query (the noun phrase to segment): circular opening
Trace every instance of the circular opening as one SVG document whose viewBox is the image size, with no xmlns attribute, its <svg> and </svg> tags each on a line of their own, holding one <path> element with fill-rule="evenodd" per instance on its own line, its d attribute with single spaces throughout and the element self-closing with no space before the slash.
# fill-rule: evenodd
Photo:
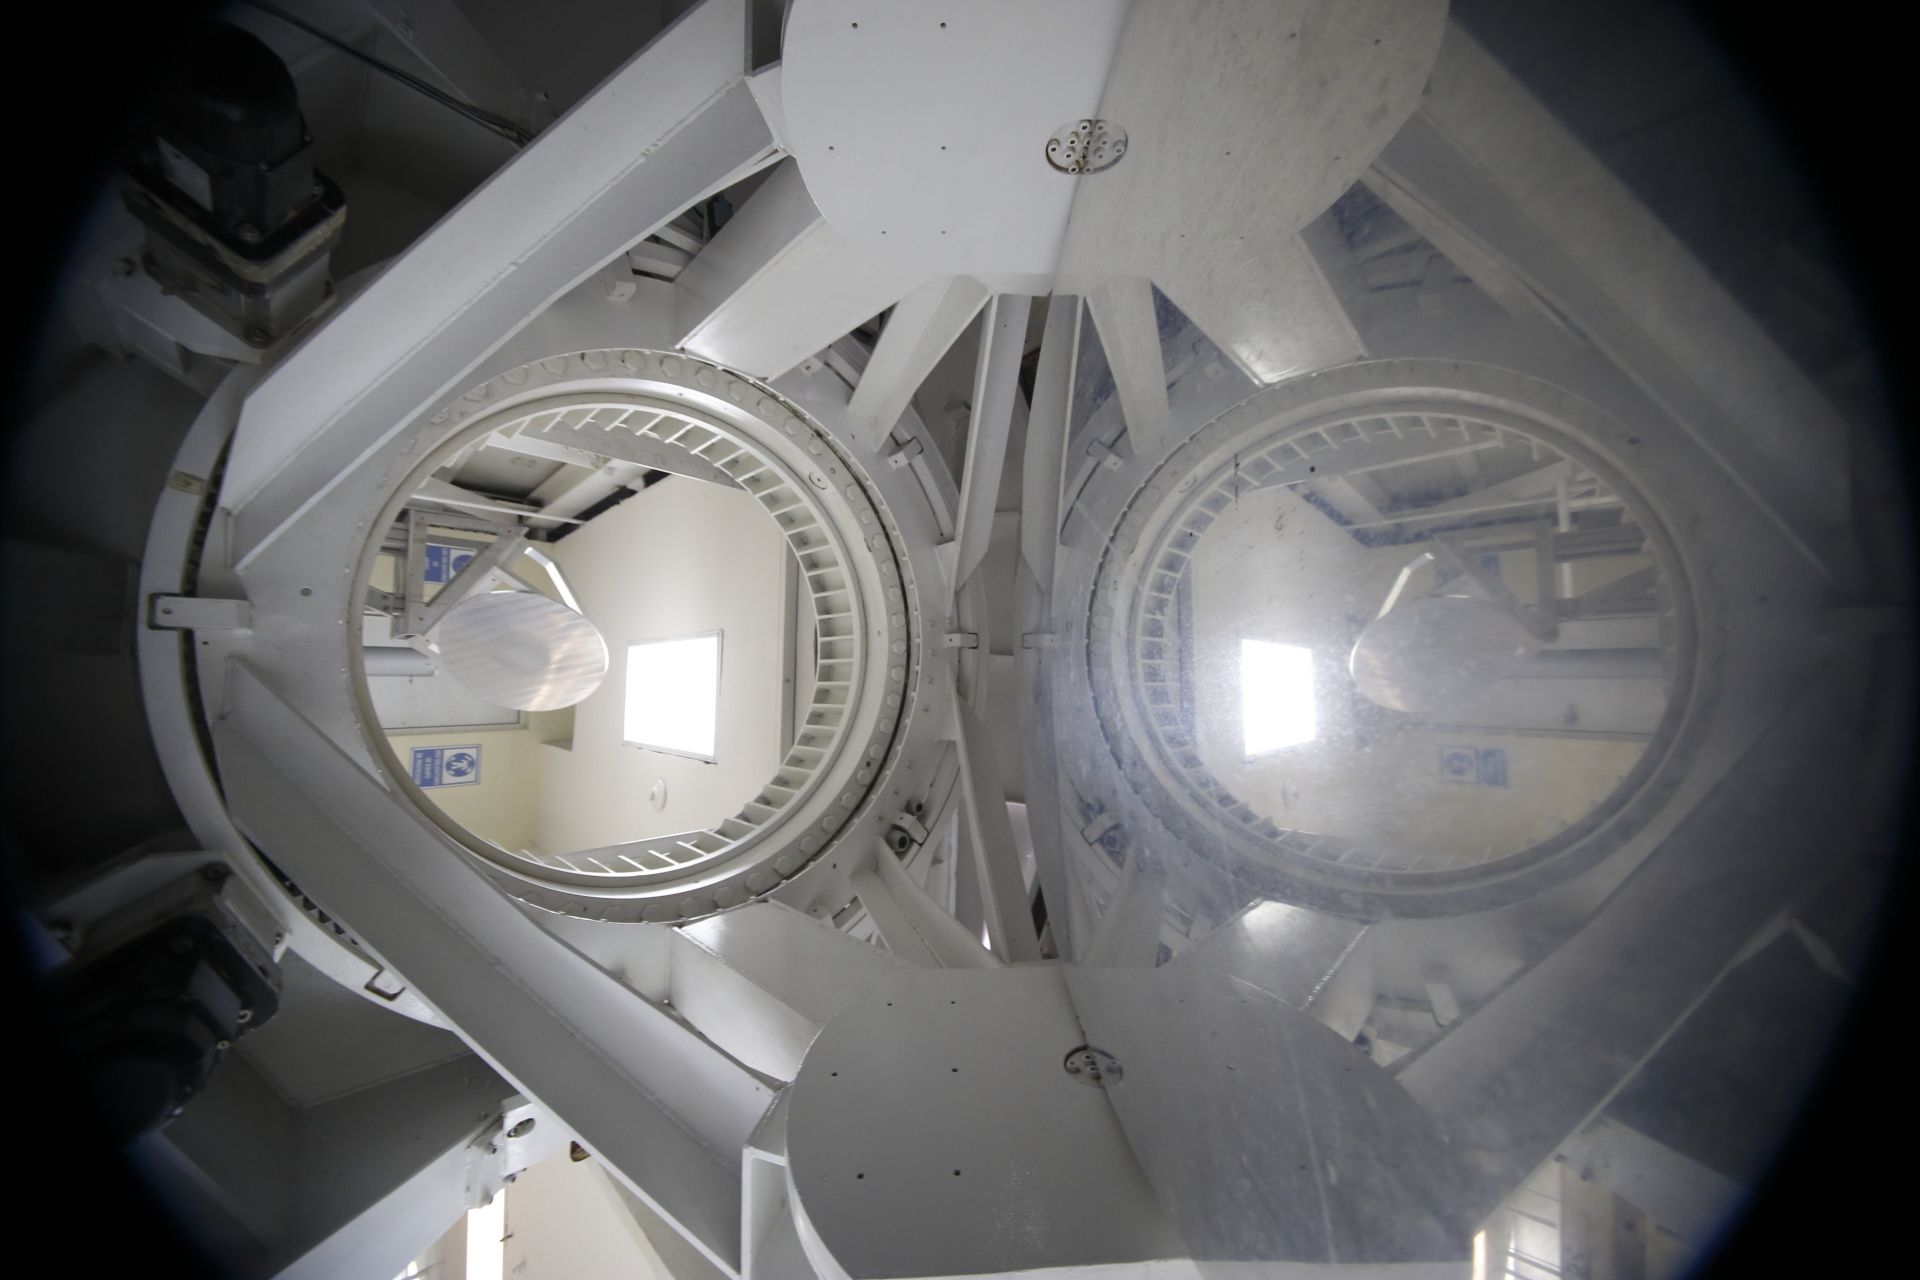
<svg viewBox="0 0 1920 1280">
<path fill-rule="evenodd" d="M 389 761 L 442 826 L 521 886 L 553 887 L 540 904 L 626 918 L 682 919 L 732 904 L 776 884 L 827 848 L 877 780 L 871 767 L 896 729 L 904 667 L 867 662 L 871 646 L 906 642 L 906 615 L 872 606 L 897 571 L 867 492 L 859 483 L 822 484 L 817 466 L 843 474 L 822 435 L 783 404 L 754 391 L 766 421 L 740 410 L 752 385 L 738 379 L 726 402 L 664 384 L 535 391 L 450 433 L 413 473 L 367 555 L 368 606 L 361 633 L 363 687 Z M 728 374 L 676 358 L 621 352 L 717 390 Z M 739 861 L 731 884 L 713 889 L 721 866 Z M 697 876 L 701 892 L 676 892 Z"/>
<path fill-rule="evenodd" d="M 1433 883 L 1527 862 L 1566 847 L 1604 822 L 1647 777 L 1682 705 L 1691 659 L 1689 609 L 1671 551 L 1640 497 L 1611 465 L 1542 425 L 1450 406 L 1414 406 L 1292 427 L 1156 475 L 1134 503 L 1146 535 L 1129 554 L 1110 548 L 1093 612 L 1115 609 L 1107 632 L 1090 631 L 1097 707 L 1122 765 L 1169 793 L 1168 826 L 1198 850 L 1233 850 L 1374 885 Z"/>
</svg>

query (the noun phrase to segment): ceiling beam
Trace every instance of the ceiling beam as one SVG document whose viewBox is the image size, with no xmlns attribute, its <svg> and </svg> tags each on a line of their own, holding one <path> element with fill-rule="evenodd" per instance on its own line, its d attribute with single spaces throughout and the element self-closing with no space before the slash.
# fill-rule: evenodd
<svg viewBox="0 0 1920 1280">
<path fill-rule="evenodd" d="M 453 210 L 276 367 L 247 397 L 236 429 L 220 501 L 231 513 L 236 568 L 242 570 L 396 436 L 468 382 L 482 363 L 557 298 L 680 212 L 778 158 L 774 138 L 746 80 L 748 6 L 741 0 L 708 0 L 689 11 Z"/>
<path fill-rule="evenodd" d="M 1144 277 L 1109 277 L 1092 286 L 1085 297 L 1114 381 L 1130 443 L 1137 456 L 1159 457 L 1172 446 L 1169 432 L 1171 416 L 1166 373 L 1151 282 Z"/>
<path fill-rule="evenodd" d="M 861 424 L 873 446 L 880 448 L 923 381 L 988 301 L 988 289 L 969 277 L 945 277 L 927 281 L 895 304 L 849 402 L 848 414 Z"/>
</svg>

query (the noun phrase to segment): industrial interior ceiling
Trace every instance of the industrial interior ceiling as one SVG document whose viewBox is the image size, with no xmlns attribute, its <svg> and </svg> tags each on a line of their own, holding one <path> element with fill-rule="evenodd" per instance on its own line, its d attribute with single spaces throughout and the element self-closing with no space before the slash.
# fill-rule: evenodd
<svg viewBox="0 0 1920 1280">
<path fill-rule="evenodd" d="M 595 1164 L 685 1278 L 1678 1276 L 1711 1258 L 1783 1142 L 1869 957 L 1911 724 L 1906 517 L 1872 345 L 1813 204 L 1706 32 L 1673 7 L 1406 0 L 704 1 L 289 0 L 236 5 L 182 36 L 72 252 L 13 457 L 7 589 L 35 606 L 11 701 L 40 744 L 14 766 L 32 941 L 108 1133 L 208 1263 L 241 1277 L 390 1277 L 525 1170 L 563 1151 Z"/>
</svg>

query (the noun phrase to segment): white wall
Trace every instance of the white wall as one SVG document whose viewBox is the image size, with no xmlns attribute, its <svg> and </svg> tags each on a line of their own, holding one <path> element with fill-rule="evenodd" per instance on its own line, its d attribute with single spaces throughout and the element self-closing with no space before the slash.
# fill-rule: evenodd
<svg viewBox="0 0 1920 1280">
<path fill-rule="evenodd" d="M 592 1161 L 574 1162 L 565 1152 L 524 1171 L 501 1193 L 505 1198 L 505 1238 L 502 1244 L 502 1275 L 518 1280 L 677 1280 Z"/>
<path fill-rule="evenodd" d="M 479 783 L 425 789 L 423 794 L 451 819 L 478 836 L 512 850 L 535 848 L 536 822 L 540 802 L 537 752 L 545 750 L 527 728 L 492 730 L 448 730 L 417 733 L 389 733 L 387 737 L 404 771 L 410 768 L 412 748 L 477 744 L 481 747 Z"/>
<path fill-rule="evenodd" d="M 777 525 L 749 494 L 680 477 L 671 477 L 632 497 L 554 545 L 551 553 L 609 646 L 613 666 L 600 689 L 575 707 L 571 750 L 543 746 L 536 755 L 541 799 L 534 838 L 542 852 L 559 853 L 714 825 L 735 812 L 772 777 L 783 752 L 779 737 L 783 685 L 783 575 L 791 554 Z M 714 630 L 724 633 L 716 763 L 706 763 L 622 744 L 626 646 L 632 641 L 667 638 Z M 663 812 L 652 811 L 646 797 L 656 778 L 666 782 L 668 802 Z"/>
</svg>

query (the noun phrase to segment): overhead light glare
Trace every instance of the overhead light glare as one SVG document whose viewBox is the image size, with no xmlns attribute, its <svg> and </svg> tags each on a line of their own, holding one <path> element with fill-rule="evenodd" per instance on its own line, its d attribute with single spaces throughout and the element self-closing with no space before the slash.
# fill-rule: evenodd
<svg viewBox="0 0 1920 1280">
<path fill-rule="evenodd" d="M 623 738 L 626 744 L 711 761 L 716 753 L 721 645 L 720 632 L 689 637 L 632 643 L 628 646 L 624 705 Z"/>
<path fill-rule="evenodd" d="M 1315 740 L 1317 732 L 1312 653 L 1307 647 L 1250 639 L 1241 640 L 1240 665 L 1244 752 L 1249 758 Z"/>
</svg>

